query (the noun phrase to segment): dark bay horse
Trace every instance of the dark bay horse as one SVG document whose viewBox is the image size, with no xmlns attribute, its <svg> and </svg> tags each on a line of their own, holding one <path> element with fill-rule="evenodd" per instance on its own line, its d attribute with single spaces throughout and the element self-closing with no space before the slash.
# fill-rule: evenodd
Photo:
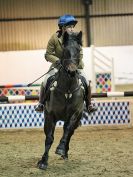
<svg viewBox="0 0 133 177">
<path fill-rule="evenodd" d="M 79 60 L 80 56 L 80 52 L 82 41 L 82 32 L 78 32 L 80 33 L 74 33 L 70 34 L 66 33 L 64 34 L 63 45 L 63 57 L 62 57 L 58 72 L 55 75 L 54 81 L 53 82 L 50 87 L 48 97 L 46 102 L 45 115 L 44 132 L 46 137 L 45 142 L 45 150 L 43 155 L 41 159 L 37 164 L 38 168 L 45 170 L 47 168 L 48 164 L 48 157 L 49 151 L 54 140 L 54 134 L 55 128 L 57 121 L 61 120 L 64 121 L 63 131 L 63 135 L 57 148 L 56 149 L 55 153 L 59 155 L 64 159 L 67 159 L 68 157 L 69 144 L 71 137 L 74 133 L 75 129 L 79 126 L 80 120 L 81 120 L 84 107 L 84 91 L 78 70 Z"/>
</svg>

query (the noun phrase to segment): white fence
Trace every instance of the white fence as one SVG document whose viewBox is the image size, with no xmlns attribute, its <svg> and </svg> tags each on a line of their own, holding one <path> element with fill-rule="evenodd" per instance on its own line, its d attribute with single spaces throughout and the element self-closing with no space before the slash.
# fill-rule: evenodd
<svg viewBox="0 0 133 177">
<path fill-rule="evenodd" d="M 97 71 L 99 73 L 108 73 L 108 71 L 111 75 L 111 87 L 112 85 L 111 91 L 115 91 L 114 70 L 114 62 L 113 58 L 110 58 L 106 56 L 95 47 L 93 46 L 91 46 L 91 52 L 92 68 L 92 91 L 95 92 L 96 92 L 96 75 Z"/>
</svg>

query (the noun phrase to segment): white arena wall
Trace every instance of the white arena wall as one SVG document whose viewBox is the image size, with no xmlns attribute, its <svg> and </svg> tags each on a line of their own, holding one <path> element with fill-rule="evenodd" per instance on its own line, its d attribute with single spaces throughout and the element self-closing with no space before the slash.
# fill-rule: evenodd
<svg viewBox="0 0 133 177">
<path fill-rule="evenodd" d="M 22 51 L 21 51 L 0 52 L 0 85 L 15 84 L 26 84 L 30 83 L 42 75 L 46 72 L 47 72 L 50 65 L 51 64 L 44 59 L 45 50 L 41 49 L 42 50 Z M 112 46 L 114 47 L 108 46 L 110 47 L 98 47 L 96 48 L 106 56 L 114 59 L 114 66 L 115 84 L 132 84 L 133 82 L 133 46 Z M 90 49 L 91 48 L 83 48 L 83 60 L 85 64 L 85 66 L 84 70 L 86 75 L 87 75 L 88 79 L 92 80 L 91 54 Z M 40 79 L 41 80 L 37 81 L 38 85 L 44 79 Z"/>
<path fill-rule="evenodd" d="M 48 69 L 51 63 L 47 62 L 44 58 L 45 50 L 41 49 L 42 50 L 20 51 L 0 52 L 0 85 L 17 84 L 26 84 L 30 83 L 48 71 Z M 120 100 L 102 101 L 97 100 L 96 103 L 98 107 L 98 111 L 90 116 L 85 112 L 84 112 L 82 121 L 82 125 L 94 125 L 99 126 L 103 125 L 110 126 L 110 125 L 117 126 L 121 126 L 125 125 L 129 127 L 133 126 L 132 114 L 132 110 L 133 104 L 131 101 Z M 39 114 L 34 111 L 34 107 L 36 103 L 15 103 L 11 104 L 0 104 L 0 129 L 11 128 L 27 128 L 42 127 L 44 122 L 44 114 Z M 133 46 L 118 46 L 116 47 L 97 47 L 96 49 L 98 50 L 106 56 L 114 59 L 114 66 L 115 84 L 133 84 Z M 83 48 L 83 58 L 85 65 L 84 71 L 88 78 L 88 79 L 92 80 L 92 67 L 91 48 Z M 58 126 L 63 126 L 62 122 L 58 122 Z M 40 84 L 43 79 L 41 79 L 36 84 Z"/>
</svg>

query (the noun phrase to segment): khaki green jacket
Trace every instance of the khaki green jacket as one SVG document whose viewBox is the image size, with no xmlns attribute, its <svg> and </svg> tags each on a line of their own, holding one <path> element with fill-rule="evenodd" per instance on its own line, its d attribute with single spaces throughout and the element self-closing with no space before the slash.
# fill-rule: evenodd
<svg viewBox="0 0 133 177">
<path fill-rule="evenodd" d="M 62 58 L 63 52 L 62 41 L 63 37 L 61 36 L 62 37 L 58 37 L 58 33 L 54 33 L 56 34 L 53 34 L 48 43 L 45 56 L 45 59 L 50 62 L 53 63 L 52 66 L 54 66 L 54 64 L 56 61 Z M 78 69 L 82 69 L 84 68 L 84 64 L 82 60 L 83 58 L 83 51 L 81 46 L 80 57 L 80 61 Z"/>
</svg>

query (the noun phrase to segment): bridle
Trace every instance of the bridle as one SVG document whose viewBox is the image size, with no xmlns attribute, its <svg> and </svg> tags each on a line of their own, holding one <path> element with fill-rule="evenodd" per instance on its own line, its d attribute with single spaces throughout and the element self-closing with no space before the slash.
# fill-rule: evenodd
<svg viewBox="0 0 133 177">
<path fill-rule="evenodd" d="M 66 72 L 69 77 L 71 76 L 75 76 L 76 72 L 77 74 L 78 64 L 73 63 L 75 62 L 71 62 L 69 63 L 69 61 L 73 61 L 70 59 L 63 59 L 60 64 L 61 68 Z M 68 64 L 66 67 L 64 63 L 65 63 L 66 60 L 69 64 Z M 68 68 L 73 67 L 73 70 L 71 70 Z M 74 59 L 73 60 L 78 60 L 76 58 Z M 73 64 L 73 65 L 72 66 L 72 64 Z"/>
</svg>

